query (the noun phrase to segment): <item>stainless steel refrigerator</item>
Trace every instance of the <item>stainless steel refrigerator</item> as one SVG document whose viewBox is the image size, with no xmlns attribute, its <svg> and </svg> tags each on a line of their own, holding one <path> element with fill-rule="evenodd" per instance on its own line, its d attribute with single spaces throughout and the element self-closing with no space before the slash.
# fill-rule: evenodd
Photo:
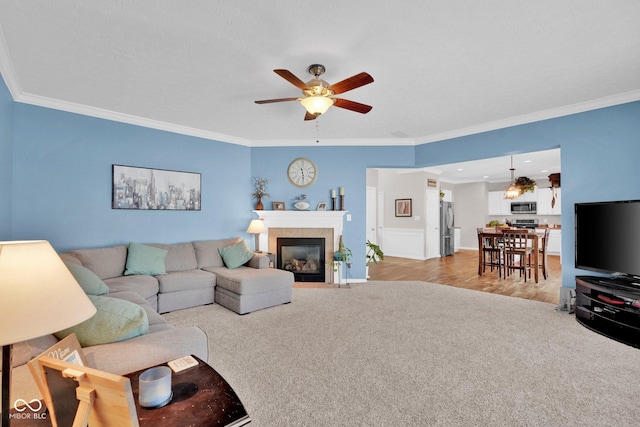
<svg viewBox="0 0 640 427">
<path fill-rule="evenodd" d="M 449 202 L 441 201 L 440 212 L 440 252 L 441 256 L 446 256 L 454 254 L 454 218 L 453 203 Z"/>
</svg>

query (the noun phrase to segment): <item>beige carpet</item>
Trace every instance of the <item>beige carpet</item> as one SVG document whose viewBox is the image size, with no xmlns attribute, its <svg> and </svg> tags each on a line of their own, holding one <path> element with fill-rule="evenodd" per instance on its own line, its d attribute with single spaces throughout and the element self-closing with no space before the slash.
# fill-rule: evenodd
<svg viewBox="0 0 640 427">
<path fill-rule="evenodd" d="M 439 426 L 640 426 L 640 351 L 592 332 L 577 323 L 573 315 L 555 312 L 555 305 L 422 282 L 370 282 L 352 285 L 351 289 L 293 289 L 293 303 L 240 316 L 218 305 L 211 305 L 165 314 L 166 319 L 177 325 L 198 325 L 209 335 L 209 363 L 222 374 L 238 393 L 253 421 L 251 426 L 387 426 L 392 425 Z"/>
</svg>

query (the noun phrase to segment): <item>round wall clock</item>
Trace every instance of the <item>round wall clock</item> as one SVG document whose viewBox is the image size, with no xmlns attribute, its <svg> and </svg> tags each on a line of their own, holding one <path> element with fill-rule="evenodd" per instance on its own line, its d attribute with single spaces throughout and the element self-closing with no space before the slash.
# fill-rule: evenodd
<svg viewBox="0 0 640 427">
<path fill-rule="evenodd" d="M 292 161 L 289 166 L 287 172 L 289 180 L 292 184 L 298 187 L 308 187 L 314 183 L 318 175 L 317 167 L 309 158 L 297 158 Z"/>
</svg>

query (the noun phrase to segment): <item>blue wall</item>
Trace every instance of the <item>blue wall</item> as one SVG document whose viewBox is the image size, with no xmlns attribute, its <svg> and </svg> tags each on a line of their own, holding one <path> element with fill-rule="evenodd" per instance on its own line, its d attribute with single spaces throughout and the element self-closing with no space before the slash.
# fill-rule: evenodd
<svg viewBox="0 0 640 427">
<path fill-rule="evenodd" d="M 328 208 L 331 208 L 330 191 L 334 188 L 338 194 L 338 187 L 344 187 L 345 195 L 345 209 L 351 214 L 352 222 L 344 222 L 343 243 L 353 251 L 353 264 L 350 273 L 351 278 L 361 279 L 365 277 L 366 207 L 366 168 L 371 167 L 412 167 L 414 162 L 414 147 L 289 147 L 255 148 L 251 152 L 252 175 L 268 178 L 270 198 L 266 199 L 265 209 L 271 209 L 271 201 L 284 201 L 288 210 L 292 209 L 297 195 L 306 194 L 312 210 L 316 208 L 318 202 L 323 201 L 328 202 Z M 294 186 L 288 181 L 287 170 L 289 163 L 297 157 L 308 157 L 315 163 L 318 169 L 318 178 L 312 186 L 302 189 Z"/>
<path fill-rule="evenodd" d="M 561 147 L 562 221 L 562 255 L 563 287 L 575 287 L 574 275 L 591 273 L 574 269 L 574 228 L 573 207 L 576 202 L 640 199 L 640 169 L 637 165 L 640 158 L 640 102 L 626 104 L 582 113 L 450 140 L 421 145 L 416 148 L 416 162 L 418 166 L 435 165 Z"/>
<path fill-rule="evenodd" d="M 12 198 L 12 168 L 13 128 L 13 120 L 14 102 L 3 80 L 0 77 L 0 241 L 7 240 L 11 240 Z"/>
<path fill-rule="evenodd" d="M 413 147 L 321 147 L 315 146 L 251 148 L 160 131 L 13 102 L 5 84 L 0 83 L 0 239 L 48 239 L 58 251 L 75 248 L 104 246 L 132 241 L 169 243 L 200 239 L 240 236 L 253 240 L 245 231 L 249 220 L 255 217 L 250 196 L 252 175 L 269 178 L 271 197 L 265 200 L 269 208 L 272 201 L 285 201 L 290 208 L 296 195 L 306 193 L 313 207 L 320 201 L 329 201 L 330 190 L 343 186 L 346 192 L 346 207 L 353 219 L 345 223 L 344 242 L 354 253 L 352 278 L 364 278 L 364 249 L 359 242 L 365 242 L 365 205 L 366 167 L 422 167 L 559 147 L 562 159 L 563 216 L 563 286 L 574 287 L 573 276 L 584 272 L 573 270 L 573 204 L 581 201 L 640 199 L 640 168 L 635 167 L 640 154 L 640 102 L 632 103 L 544 121 Z M 117 164 L 196 172 L 202 173 L 202 210 L 198 212 L 140 211 L 111 210 L 111 164 Z M 312 187 L 302 190 L 290 184 L 286 175 L 287 166 L 295 157 L 309 157 L 318 165 L 320 177 Z"/>
<path fill-rule="evenodd" d="M 23 104 L 15 104 L 13 162 L 13 239 L 47 239 L 59 251 L 75 248 L 103 246 L 130 242 L 178 242 L 201 239 L 243 236 L 251 216 L 249 198 L 250 148 L 170 133 Z M 127 165 L 201 173 L 202 195 L 202 211 L 139 211 L 111 209 L 112 164 Z"/>
</svg>

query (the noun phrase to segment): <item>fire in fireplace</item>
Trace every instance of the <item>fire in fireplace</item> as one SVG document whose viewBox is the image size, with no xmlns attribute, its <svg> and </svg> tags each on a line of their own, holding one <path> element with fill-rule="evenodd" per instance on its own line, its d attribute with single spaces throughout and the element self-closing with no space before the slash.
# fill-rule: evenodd
<svg viewBox="0 0 640 427">
<path fill-rule="evenodd" d="M 321 238 L 277 238 L 277 268 L 293 272 L 296 282 L 325 282 L 325 239 Z"/>
</svg>

